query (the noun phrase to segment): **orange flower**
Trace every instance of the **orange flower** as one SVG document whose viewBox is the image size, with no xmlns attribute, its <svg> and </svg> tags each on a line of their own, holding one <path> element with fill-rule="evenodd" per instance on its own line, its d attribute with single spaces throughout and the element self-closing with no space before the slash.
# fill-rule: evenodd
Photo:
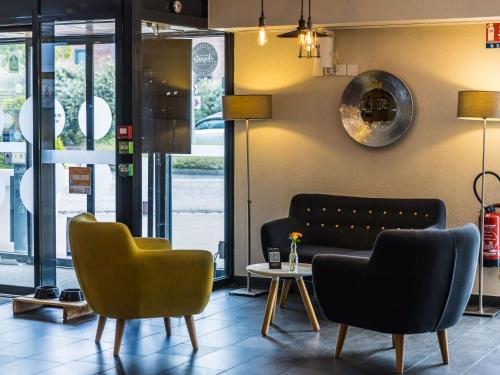
<svg viewBox="0 0 500 375">
<path fill-rule="evenodd" d="M 303 237 L 302 233 L 298 232 L 293 232 L 289 235 L 289 239 L 293 242 L 299 242 L 299 239 Z"/>
</svg>

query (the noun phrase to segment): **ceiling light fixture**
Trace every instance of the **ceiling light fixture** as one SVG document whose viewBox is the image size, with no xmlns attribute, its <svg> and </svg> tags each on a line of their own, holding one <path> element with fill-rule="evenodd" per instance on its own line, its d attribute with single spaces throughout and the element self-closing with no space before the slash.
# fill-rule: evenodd
<svg viewBox="0 0 500 375">
<path fill-rule="evenodd" d="M 307 25 L 303 15 L 303 0 L 301 0 L 301 5 L 300 18 L 298 22 L 298 26 L 296 29 L 286 33 L 277 36 L 281 38 L 297 38 L 299 46 L 299 58 L 320 58 L 320 48 L 317 37 L 325 37 L 329 35 L 316 31 L 313 26 L 311 14 L 311 0 L 309 0 L 309 17 L 308 15 Z"/>
<path fill-rule="evenodd" d="M 261 14 L 259 18 L 259 22 L 258 35 L 257 42 L 259 46 L 263 46 L 268 43 L 268 38 L 266 29 L 264 11 L 264 0 L 261 0 Z"/>
</svg>

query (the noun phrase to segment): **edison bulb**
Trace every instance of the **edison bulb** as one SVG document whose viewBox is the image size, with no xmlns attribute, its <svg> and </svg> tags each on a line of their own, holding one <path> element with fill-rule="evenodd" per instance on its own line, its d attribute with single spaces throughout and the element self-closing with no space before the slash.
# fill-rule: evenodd
<svg viewBox="0 0 500 375">
<path fill-rule="evenodd" d="M 263 46 L 268 42 L 267 32 L 265 26 L 260 26 L 258 30 L 258 34 L 257 41 L 258 45 Z"/>
</svg>

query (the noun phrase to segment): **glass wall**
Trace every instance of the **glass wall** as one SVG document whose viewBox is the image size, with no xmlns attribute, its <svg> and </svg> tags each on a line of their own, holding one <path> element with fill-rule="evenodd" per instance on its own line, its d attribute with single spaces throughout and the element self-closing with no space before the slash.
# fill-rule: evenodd
<svg viewBox="0 0 500 375">
<path fill-rule="evenodd" d="M 116 219 L 115 210 L 116 180 L 114 176 L 115 168 L 115 64 L 114 21 L 78 21 L 43 25 L 44 34 L 41 52 L 42 70 L 42 122 L 42 175 L 41 194 L 47 202 L 42 209 L 44 243 L 48 245 L 44 257 L 45 261 L 56 263 L 56 284 L 61 288 L 78 287 L 72 261 L 67 228 L 71 218 L 82 212 L 92 212 L 100 221 L 112 221 Z M 89 186 L 77 190 L 70 184 L 75 175 L 88 175 Z M 51 122 L 50 111 L 54 112 L 55 120 Z M 49 248 L 53 241 L 55 245 L 55 252 Z M 55 218 L 53 230 L 49 224 Z M 53 135 L 48 129 L 54 128 Z M 54 174 L 53 179 L 47 175 Z"/>
<path fill-rule="evenodd" d="M 33 261 L 33 252 L 31 230 L 33 203 L 32 140 L 33 130 L 32 107 L 28 99 L 30 92 L 29 78 L 31 70 L 30 61 L 30 37 L 28 33 L 0 33 L 0 284 L 32 287 L 34 282 Z"/>
</svg>

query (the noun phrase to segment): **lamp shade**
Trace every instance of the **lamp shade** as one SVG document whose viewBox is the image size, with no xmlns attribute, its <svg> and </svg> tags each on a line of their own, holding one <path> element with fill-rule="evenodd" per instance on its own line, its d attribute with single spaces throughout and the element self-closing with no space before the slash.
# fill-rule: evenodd
<svg viewBox="0 0 500 375">
<path fill-rule="evenodd" d="M 223 97 L 223 116 L 224 120 L 233 120 L 272 119 L 272 95 L 232 95 Z"/>
<path fill-rule="evenodd" d="M 458 95 L 458 103 L 457 116 L 459 119 L 474 120 L 481 120 L 500 121 L 500 92 L 490 91 L 460 91 Z"/>
</svg>

